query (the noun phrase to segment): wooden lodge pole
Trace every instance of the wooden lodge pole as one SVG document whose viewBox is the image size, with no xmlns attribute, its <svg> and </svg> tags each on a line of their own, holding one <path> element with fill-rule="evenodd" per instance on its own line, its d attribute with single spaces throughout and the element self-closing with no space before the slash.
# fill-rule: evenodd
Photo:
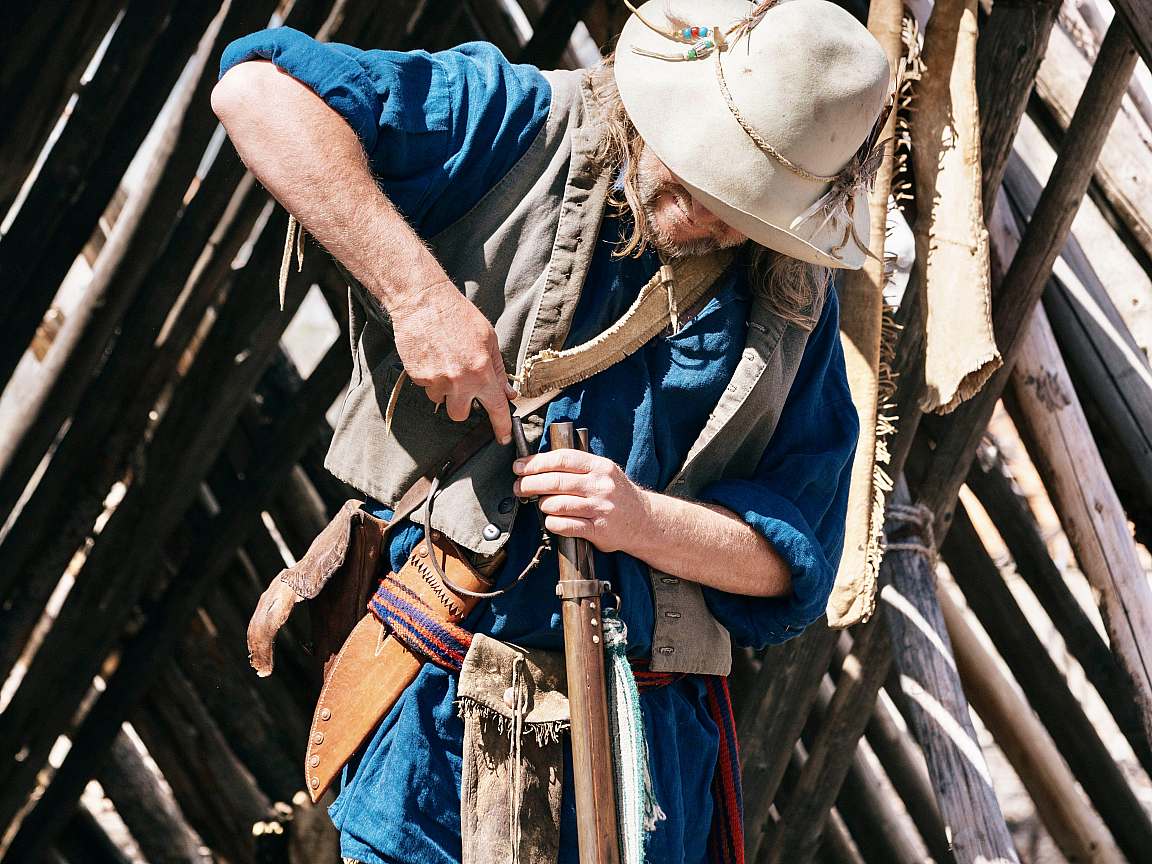
<svg viewBox="0 0 1152 864">
<path fill-rule="evenodd" d="M 1152 631 L 1152 589 L 1146 577 L 1122 506 L 1090 430 L 1043 306 L 1038 306 L 1020 337 L 1019 359 L 1012 370 L 1009 408 L 1051 498 L 1080 568 L 1096 592 L 1112 649 L 1128 679 L 1128 690 L 1139 708 L 1146 738 L 1152 741 L 1152 656 L 1146 639 Z M 1008 206 L 1003 206 L 989 227 L 995 258 L 1005 262 L 1018 251 L 1018 234 Z"/>
<path fill-rule="evenodd" d="M 984 647 L 951 594 L 957 589 L 939 585 L 938 598 L 955 654 L 959 673 L 970 702 L 992 734 L 1026 788 L 1044 825 L 1068 860 L 1098 864 L 1122 864 L 1125 860 L 1100 818 L 1077 790 L 1077 783 L 1045 727 L 1000 671 L 995 658 Z"/>
<path fill-rule="evenodd" d="M 1050 556 L 1039 526 L 1022 496 L 1013 489 L 998 460 L 989 466 L 974 464 L 966 483 L 995 525 L 1012 558 L 1015 571 L 1029 587 L 1060 634 L 1069 653 L 1077 660 L 1087 679 L 1107 705 L 1113 717 L 1146 772 L 1152 777 L 1152 750 L 1144 731 L 1140 713 L 1130 693 L 1129 682 L 1111 649 L 1064 580 L 1060 569 Z M 1034 676 L 1039 667 L 1031 661 L 1031 652 L 1018 646 L 1020 642 L 1039 643 L 1026 618 L 1006 586 L 990 577 L 975 589 L 978 598 L 988 597 L 987 609 L 1003 622 L 994 633 L 986 617 L 977 613 L 1011 667 L 1016 662 L 1032 670 Z M 1050 680 L 1059 681 L 1060 674 L 1041 643 L 1037 656 L 1056 673 Z M 1039 680 L 1034 687 L 1037 696 L 1060 690 Z M 1071 727 L 1059 706 L 1053 716 L 1062 718 L 1051 730 L 1055 731 Z M 1012 637 L 1017 646 L 1007 651 L 1003 639 Z M 1026 695 L 1035 708 L 1039 700 L 1025 687 Z M 1098 778 L 1101 771 L 1090 771 L 1088 781 Z M 990 582 L 995 590 L 990 592 L 984 586 Z M 1061 747 L 1067 760 L 1069 751 Z M 953 574 L 966 577 L 966 571 Z M 962 523 L 955 523 L 953 533 Z"/>
<path fill-rule="evenodd" d="M 1045 726 L 1061 754 L 1123 852 L 1132 860 L 1142 860 L 1145 850 L 1152 848 L 1152 823 L 1078 698 L 1070 691 L 1067 679 L 1051 656 L 979 538 L 962 504 L 941 550 L 957 584 L 1015 678 L 1033 710 Z"/>
</svg>

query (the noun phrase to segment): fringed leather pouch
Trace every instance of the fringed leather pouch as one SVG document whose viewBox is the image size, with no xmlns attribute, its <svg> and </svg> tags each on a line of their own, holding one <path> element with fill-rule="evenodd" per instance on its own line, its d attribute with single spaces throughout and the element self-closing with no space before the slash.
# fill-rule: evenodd
<svg viewBox="0 0 1152 864">
<path fill-rule="evenodd" d="M 462 863 L 472 864 L 554 864 L 559 854 L 560 809 L 564 770 L 562 733 L 570 726 L 563 653 L 524 649 L 478 634 L 474 636 L 459 678 L 458 707 L 465 724 L 461 796 Z"/>
</svg>

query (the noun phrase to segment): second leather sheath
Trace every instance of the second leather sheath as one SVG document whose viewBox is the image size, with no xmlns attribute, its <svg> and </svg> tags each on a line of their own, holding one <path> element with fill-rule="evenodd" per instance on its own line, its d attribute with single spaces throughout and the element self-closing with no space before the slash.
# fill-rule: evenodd
<svg viewBox="0 0 1152 864">
<path fill-rule="evenodd" d="M 310 729 L 305 766 L 308 791 L 314 804 L 335 779 L 344 764 L 355 753 L 417 675 L 425 660 L 389 635 L 388 628 L 370 613 L 364 613 L 366 597 L 359 607 L 363 614 L 338 652 L 325 662 L 325 678 Z M 426 543 L 421 542 L 395 577 L 428 604 L 439 620 L 455 623 L 466 617 L 479 600 L 459 595 L 447 588 L 428 565 Z M 452 582 L 470 591 L 485 591 L 490 587 L 451 541 L 434 531 L 431 538 L 434 553 Z"/>
</svg>

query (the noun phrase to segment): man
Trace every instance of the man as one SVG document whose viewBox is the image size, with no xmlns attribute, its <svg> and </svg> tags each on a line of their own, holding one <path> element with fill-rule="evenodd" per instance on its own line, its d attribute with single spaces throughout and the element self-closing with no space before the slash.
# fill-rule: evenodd
<svg viewBox="0 0 1152 864">
<path fill-rule="evenodd" d="M 540 523 L 518 499 L 537 496 L 547 531 L 592 541 L 598 578 L 612 581 L 628 633 L 629 655 L 674 678 L 641 696 L 652 792 L 663 816 L 646 838 L 647 861 L 700 862 L 708 857 L 719 734 L 704 677 L 728 674 L 730 638 L 755 648 L 792 637 L 822 615 L 841 552 L 850 467 L 858 430 L 838 338 L 836 297 L 828 268 L 861 266 L 868 229 L 864 192 L 889 72 L 882 50 L 854 18 L 825 0 L 702 0 L 684 20 L 653 1 L 634 11 L 611 61 L 590 73 L 549 73 L 510 64 L 491 46 L 475 43 L 437 54 L 382 51 L 319 43 L 286 28 L 252 34 L 227 48 L 212 105 L 252 173 L 350 273 L 354 373 L 327 463 L 330 470 L 364 493 L 374 514 L 387 518 L 410 486 L 476 426 L 489 423 L 494 437 L 444 480 L 430 524 L 479 564 L 497 565 L 497 586 L 513 584 L 537 551 Z M 446 862 L 461 860 L 461 758 L 468 758 L 454 673 L 428 662 L 348 765 L 332 813 L 346 858 L 367 862 Z M 555 553 L 506 593 L 480 603 L 464 623 L 468 630 L 531 649 L 562 649 Z M 636 324 L 628 310 L 654 286 L 667 293 L 665 331 L 550 389 L 544 406 L 524 405 L 536 371 L 566 349 L 599 344 Z M 591 453 L 552 449 L 514 459 L 509 400 L 518 400 L 533 444 L 549 423 L 566 419 L 591 430 Z M 396 572 L 424 537 L 423 512 L 393 527 L 387 550 Z M 560 820 L 559 861 L 577 860 L 569 764 Z M 681 292 L 696 273 L 696 296 Z"/>
</svg>

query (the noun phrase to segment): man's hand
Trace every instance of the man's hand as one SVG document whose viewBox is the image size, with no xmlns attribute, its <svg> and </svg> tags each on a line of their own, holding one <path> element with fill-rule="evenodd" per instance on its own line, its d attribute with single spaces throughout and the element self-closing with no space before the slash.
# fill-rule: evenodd
<svg viewBox="0 0 1152 864">
<path fill-rule="evenodd" d="M 391 310 L 397 350 L 411 381 L 424 389 L 429 399 L 438 405 L 443 403 L 450 418 L 459 422 L 468 418 L 474 399 L 488 412 L 496 439 L 503 445 L 511 442 L 511 419 L 508 401 L 516 395 L 508 381 L 496 334 L 492 324 L 448 281 L 429 287 Z"/>
<path fill-rule="evenodd" d="M 514 493 L 521 497 L 540 496 L 539 508 L 545 515 L 545 529 L 559 535 L 586 539 L 603 552 L 626 551 L 634 547 L 636 538 L 650 533 L 650 515 L 644 492 L 629 479 L 621 468 L 607 458 L 572 449 L 559 449 L 515 461 L 513 468 L 520 478 L 514 483 Z"/>
<path fill-rule="evenodd" d="M 751 596 L 782 596 L 791 590 L 791 575 L 788 565 L 767 540 L 735 513 L 719 506 L 680 499 L 641 488 L 628 478 L 622 469 L 609 459 L 577 450 L 561 449 L 517 460 L 512 467 L 518 476 L 513 492 L 520 497 L 540 496 L 540 509 L 545 515 L 545 529 L 559 535 L 586 539 L 603 552 L 621 551 L 649 564 L 655 570 L 726 591 Z"/>
</svg>

